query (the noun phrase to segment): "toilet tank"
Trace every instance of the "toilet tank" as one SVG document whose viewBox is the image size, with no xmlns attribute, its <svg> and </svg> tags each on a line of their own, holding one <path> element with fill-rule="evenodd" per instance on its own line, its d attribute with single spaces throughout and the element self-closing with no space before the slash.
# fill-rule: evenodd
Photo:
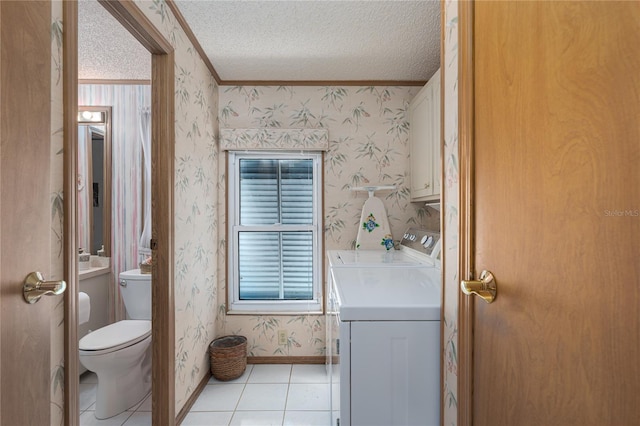
<svg viewBox="0 0 640 426">
<path fill-rule="evenodd" d="M 120 273 L 119 278 L 120 291 L 124 302 L 128 319 L 141 320 L 151 320 L 151 274 L 142 274 L 138 268 Z"/>
</svg>

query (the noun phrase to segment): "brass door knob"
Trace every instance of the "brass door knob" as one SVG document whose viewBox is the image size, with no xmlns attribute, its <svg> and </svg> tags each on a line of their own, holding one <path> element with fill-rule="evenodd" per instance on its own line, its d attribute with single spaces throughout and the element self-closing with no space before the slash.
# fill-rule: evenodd
<svg viewBox="0 0 640 426">
<path fill-rule="evenodd" d="M 66 289 L 66 282 L 62 280 L 60 281 L 45 281 L 42 274 L 39 272 L 31 272 L 25 279 L 23 286 L 23 295 L 26 302 L 32 304 L 36 302 L 44 295 L 61 295 Z"/>
<path fill-rule="evenodd" d="M 461 281 L 461 289 L 465 295 L 477 295 L 488 303 L 492 303 L 497 296 L 497 282 L 491 272 L 486 270 L 481 271 L 480 280 L 465 280 Z"/>
</svg>

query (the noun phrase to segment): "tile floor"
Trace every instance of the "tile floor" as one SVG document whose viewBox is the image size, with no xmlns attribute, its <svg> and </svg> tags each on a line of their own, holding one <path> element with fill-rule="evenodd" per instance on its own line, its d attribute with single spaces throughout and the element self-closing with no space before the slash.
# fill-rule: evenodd
<svg viewBox="0 0 640 426">
<path fill-rule="evenodd" d="M 257 364 L 248 366 L 243 376 L 233 381 L 221 382 L 212 377 L 181 424 L 185 426 L 233 426 L 237 425 L 252 426 L 272 425 L 285 426 L 327 426 L 331 425 L 329 380 L 324 365 Z M 80 390 L 81 426 L 99 425 L 146 426 L 151 425 L 151 398 L 149 397 L 128 411 L 112 418 L 100 421 L 95 418 L 93 411 L 97 381 L 94 373 L 86 373 L 81 377 Z"/>
</svg>

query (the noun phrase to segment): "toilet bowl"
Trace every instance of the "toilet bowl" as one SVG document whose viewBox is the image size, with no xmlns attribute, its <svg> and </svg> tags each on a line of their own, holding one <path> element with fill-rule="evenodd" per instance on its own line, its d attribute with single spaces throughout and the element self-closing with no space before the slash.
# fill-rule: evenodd
<svg viewBox="0 0 640 426">
<path fill-rule="evenodd" d="M 96 373 L 98 380 L 95 413 L 95 417 L 99 419 L 106 419 L 125 411 L 140 402 L 151 391 L 151 321 L 145 320 L 125 320 L 114 323 L 90 333 L 80 341 L 80 361 L 87 369 Z"/>
<path fill-rule="evenodd" d="M 141 274 L 139 269 L 120 273 L 121 291 L 129 319 L 116 322 L 89 333 L 79 341 L 79 360 L 87 369 L 96 373 L 98 379 L 95 412 L 95 417 L 99 419 L 109 418 L 127 410 L 141 401 L 151 391 L 151 275 Z"/>
</svg>

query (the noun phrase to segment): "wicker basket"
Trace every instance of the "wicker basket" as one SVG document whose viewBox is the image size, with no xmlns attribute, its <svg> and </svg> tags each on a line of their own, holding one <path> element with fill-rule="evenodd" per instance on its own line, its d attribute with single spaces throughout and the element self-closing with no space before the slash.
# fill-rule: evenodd
<svg viewBox="0 0 640 426">
<path fill-rule="evenodd" d="M 210 344 L 209 349 L 211 368 L 211 372 L 216 379 L 222 381 L 226 381 L 235 379 L 241 376 L 244 372 L 246 368 L 246 357 L 247 341 L 246 337 L 233 335 L 220 337 L 216 339 Z"/>
</svg>

